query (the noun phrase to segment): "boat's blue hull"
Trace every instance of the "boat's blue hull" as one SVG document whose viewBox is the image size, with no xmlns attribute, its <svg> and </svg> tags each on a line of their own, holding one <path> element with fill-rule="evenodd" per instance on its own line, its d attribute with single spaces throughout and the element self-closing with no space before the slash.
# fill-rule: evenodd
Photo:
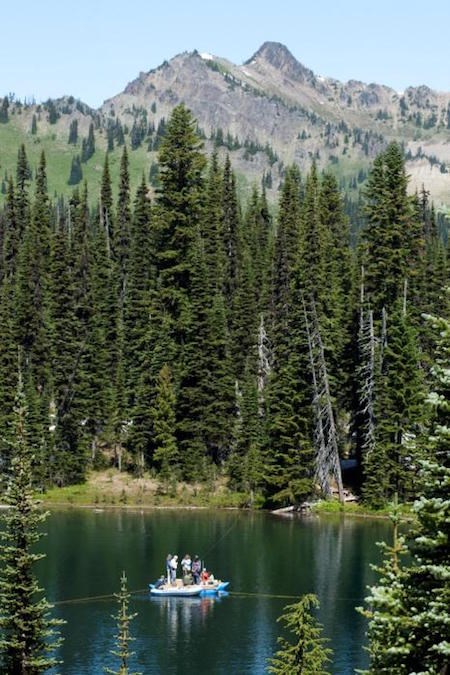
<svg viewBox="0 0 450 675">
<path fill-rule="evenodd" d="M 202 596 L 214 595 L 218 593 L 226 591 L 227 588 L 229 584 L 229 582 L 220 582 L 216 585 L 212 586 L 209 589 L 208 585 L 204 585 L 202 590 L 200 594 Z"/>
<path fill-rule="evenodd" d="M 156 597 L 198 597 L 213 596 L 226 591 L 229 584 L 230 583 L 221 581 L 214 584 L 203 584 L 187 586 L 169 586 L 165 585 L 160 587 L 156 587 L 155 584 L 149 584 L 150 594 Z"/>
</svg>

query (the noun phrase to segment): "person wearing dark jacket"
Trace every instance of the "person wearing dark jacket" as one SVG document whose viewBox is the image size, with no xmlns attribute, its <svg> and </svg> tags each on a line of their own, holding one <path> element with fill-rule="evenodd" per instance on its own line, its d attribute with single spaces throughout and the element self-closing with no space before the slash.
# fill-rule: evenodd
<svg viewBox="0 0 450 675">
<path fill-rule="evenodd" d="M 191 569 L 191 570 L 193 578 L 194 584 L 199 584 L 200 582 L 201 562 L 198 555 L 197 554 L 192 562 Z"/>
</svg>

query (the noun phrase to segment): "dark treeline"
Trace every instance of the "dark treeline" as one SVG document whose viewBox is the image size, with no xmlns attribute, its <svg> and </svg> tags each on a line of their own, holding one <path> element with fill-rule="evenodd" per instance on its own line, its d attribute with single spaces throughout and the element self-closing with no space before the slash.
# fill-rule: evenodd
<svg viewBox="0 0 450 675">
<path fill-rule="evenodd" d="M 136 194 L 130 194 L 127 150 L 124 145 L 116 200 L 106 158 L 97 206 L 91 210 L 87 186 L 75 189 L 69 201 L 49 199 L 44 155 L 33 182 L 24 147 L 19 149 L 16 179 L 9 181 L 0 227 L 0 427 L 10 429 L 19 370 L 29 411 L 30 440 L 34 449 L 34 480 L 37 487 L 82 482 L 87 470 L 112 459 L 121 468 L 137 473 L 152 469 L 164 481 L 203 480 L 222 472 L 247 503 L 288 504 L 319 492 L 341 491 L 339 456 L 358 459 L 358 485 L 369 504 L 380 505 L 397 491 L 404 500 L 415 496 L 417 460 L 421 457 L 424 403 L 433 344 L 422 313 L 445 316 L 446 250 L 436 230 L 436 218 L 425 191 L 408 197 L 403 155 L 398 145 L 392 143 L 375 161 L 365 189 L 364 209 L 366 225 L 356 246 L 351 246 L 351 228 L 337 182 L 330 173 L 319 174 L 314 165 L 305 177 L 294 166 L 287 169 L 275 220 L 262 193 L 255 188 L 247 205 L 239 202 L 231 162 L 207 161 L 191 113 L 178 105 L 167 125 L 159 152 L 159 189 L 151 202 L 144 176 Z M 1 439 L 2 467 L 9 466 L 10 440 L 6 430 Z"/>
</svg>

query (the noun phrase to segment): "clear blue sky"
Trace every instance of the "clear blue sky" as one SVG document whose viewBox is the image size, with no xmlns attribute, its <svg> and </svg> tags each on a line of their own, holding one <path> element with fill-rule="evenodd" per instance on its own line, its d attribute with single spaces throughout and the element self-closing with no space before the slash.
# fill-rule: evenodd
<svg viewBox="0 0 450 675">
<path fill-rule="evenodd" d="M 2 3 L 0 17 L 0 96 L 13 91 L 21 98 L 34 96 L 37 101 L 70 93 L 96 108 L 105 99 L 119 92 L 141 71 L 147 71 L 182 51 L 197 49 L 225 57 L 237 64 L 246 61 L 265 40 L 283 42 L 297 59 L 317 73 L 345 81 L 351 78 L 386 84 L 400 91 L 410 85 L 427 84 L 433 88 L 450 92 L 450 1 L 386 0 L 233 0 L 150 0 L 80 0 L 70 3 L 59 0 L 14 0 Z"/>
</svg>

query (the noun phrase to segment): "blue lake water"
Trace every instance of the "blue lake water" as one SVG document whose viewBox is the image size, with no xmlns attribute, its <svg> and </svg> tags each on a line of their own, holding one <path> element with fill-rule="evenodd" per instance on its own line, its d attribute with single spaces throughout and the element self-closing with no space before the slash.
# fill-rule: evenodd
<svg viewBox="0 0 450 675">
<path fill-rule="evenodd" d="M 110 652 L 115 649 L 117 601 L 107 596 L 119 590 L 122 570 L 126 571 L 131 598 L 130 611 L 139 613 L 131 624 L 133 657 L 130 661 L 130 671 L 184 675 L 260 674 L 265 672 L 267 658 L 274 652 L 281 627 L 276 621 L 285 606 L 307 591 L 317 594 L 321 605 L 318 615 L 334 653 L 331 673 L 343 675 L 368 665 L 363 646 L 365 639 L 365 621 L 355 610 L 367 594 L 366 586 L 376 579 L 369 564 L 380 560 L 380 554 L 376 542 L 390 537 L 390 526 L 386 521 L 341 517 L 282 518 L 270 514 L 227 511 L 183 511 L 177 510 L 115 511 L 67 510 L 53 512 L 45 525 L 47 534 L 41 546 L 48 556 L 38 566 L 39 579 L 50 601 L 56 603 L 54 614 L 68 621 L 62 630 L 65 640 L 58 656 L 64 660 L 57 673 L 69 675 L 95 675 L 103 673 L 103 666 L 118 668 L 117 659 Z M 209 598 L 150 598 L 147 588 L 164 570 L 166 554 L 170 552 L 183 556 L 186 552 L 200 555 L 216 576 L 230 581 L 230 595 L 219 599 Z"/>
</svg>

